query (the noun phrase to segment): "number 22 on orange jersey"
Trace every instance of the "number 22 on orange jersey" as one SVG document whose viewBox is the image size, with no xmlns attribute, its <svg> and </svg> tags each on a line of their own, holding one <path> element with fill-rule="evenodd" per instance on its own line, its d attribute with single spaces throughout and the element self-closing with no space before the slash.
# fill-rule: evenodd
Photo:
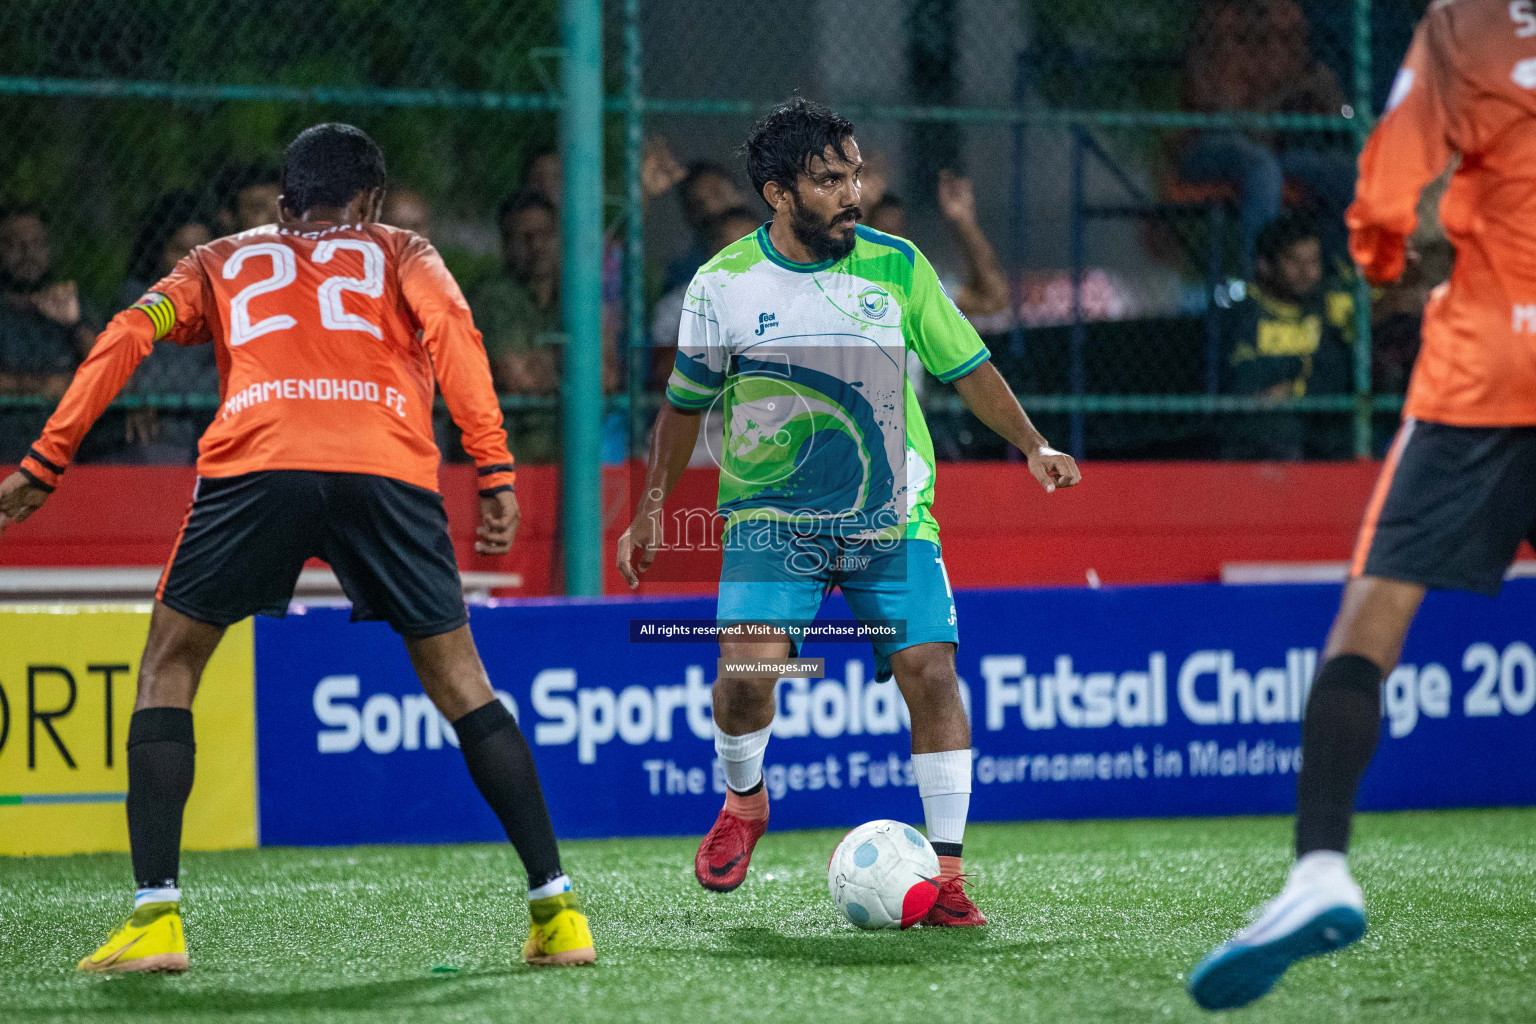
<svg viewBox="0 0 1536 1024">
<path fill-rule="evenodd" d="M 223 266 L 222 277 L 231 281 L 239 275 L 247 260 L 255 256 L 267 256 L 272 262 L 271 276 L 246 286 L 230 302 L 231 321 L 229 345 L 236 347 L 270 333 L 293 329 L 297 324 L 295 318 L 286 314 L 273 315 L 253 323 L 250 318 L 249 303 L 253 298 L 281 290 L 293 284 L 297 278 L 296 256 L 293 249 L 278 242 L 263 242 L 242 247 L 232 254 Z M 358 252 L 363 257 L 364 277 L 333 276 L 324 280 L 316 291 L 322 328 L 337 331 L 362 331 L 382 340 L 382 328 L 345 309 L 342 293 L 352 291 L 373 298 L 382 297 L 384 285 L 384 252 L 375 242 L 357 239 L 326 240 L 315 247 L 311 260 L 315 264 L 329 263 L 338 251 L 347 250 Z"/>
</svg>

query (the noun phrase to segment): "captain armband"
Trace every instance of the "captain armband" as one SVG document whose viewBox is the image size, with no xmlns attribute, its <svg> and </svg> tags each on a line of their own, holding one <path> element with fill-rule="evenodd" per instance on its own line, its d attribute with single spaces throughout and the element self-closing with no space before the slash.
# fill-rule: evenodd
<svg viewBox="0 0 1536 1024">
<path fill-rule="evenodd" d="M 175 325 L 176 315 L 174 304 L 170 298 L 162 293 L 149 292 L 131 307 L 144 313 L 151 321 L 155 331 L 154 340 L 159 341 L 168 336 Z"/>
</svg>

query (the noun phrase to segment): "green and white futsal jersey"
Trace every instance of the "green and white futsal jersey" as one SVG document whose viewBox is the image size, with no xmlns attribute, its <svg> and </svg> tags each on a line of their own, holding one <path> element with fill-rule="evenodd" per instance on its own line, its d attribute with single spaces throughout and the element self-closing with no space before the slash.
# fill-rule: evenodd
<svg viewBox="0 0 1536 1024">
<path fill-rule="evenodd" d="M 678 353 L 666 394 L 671 404 L 686 410 L 723 409 L 724 437 L 706 439 L 721 469 L 718 507 L 732 526 L 748 519 L 788 519 L 807 530 L 867 538 L 901 536 L 938 542 L 938 528 L 930 510 L 935 478 L 931 438 L 906 372 L 906 352 L 914 351 L 928 371 L 946 383 L 970 372 L 990 357 L 980 337 L 944 292 L 929 261 L 909 242 L 859 225 L 854 250 L 841 260 L 812 264 L 793 263 L 774 250 L 765 227 L 724 250 L 699 270 L 689 287 L 682 316 Z"/>
</svg>

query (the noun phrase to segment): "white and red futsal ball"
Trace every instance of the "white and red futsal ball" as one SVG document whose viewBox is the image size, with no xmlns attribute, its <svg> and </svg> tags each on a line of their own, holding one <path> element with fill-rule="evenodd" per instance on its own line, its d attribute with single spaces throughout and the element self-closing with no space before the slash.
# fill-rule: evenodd
<svg viewBox="0 0 1536 1024">
<path fill-rule="evenodd" d="M 831 856 L 828 873 L 829 891 L 840 912 L 855 926 L 868 930 L 909 928 L 923 919 L 937 900 L 939 865 L 937 855 L 925 837 L 909 825 L 893 820 L 875 820 L 857 827 L 843 838 Z"/>
</svg>

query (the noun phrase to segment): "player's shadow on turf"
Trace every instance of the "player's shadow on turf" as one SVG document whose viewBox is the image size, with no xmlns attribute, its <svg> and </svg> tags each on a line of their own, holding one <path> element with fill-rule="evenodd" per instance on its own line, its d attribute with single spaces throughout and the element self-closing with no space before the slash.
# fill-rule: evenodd
<svg viewBox="0 0 1536 1024">
<path fill-rule="evenodd" d="M 972 929 L 924 929 L 919 932 L 852 932 L 815 936 L 790 936 L 760 927 L 737 927 L 723 933 L 728 948 L 711 950 L 711 955 L 721 958 L 793 961 L 819 967 L 857 966 L 914 966 L 950 963 L 974 963 L 977 952 L 976 945 L 988 938 Z M 1012 942 L 1004 944 L 987 943 L 987 954 L 1024 952 L 1038 949 L 1047 944 L 1035 942 Z"/>
<path fill-rule="evenodd" d="M 71 1006 L 66 1011 L 70 1017 L 108 1016 L 142 1020 L 155 1013 L 201 1013 L 219 1015 L 291 1011 L 331 1011 L 397 1009 L 445 1009 L 485 998 L 488 982 L 507 980 L 510 976 L 526 972 L 512 969 L 461 972 L 447 977 L 424 977 L 267 992 L 247 988 L 187 987 L 179 980 L 130 975 L 87 980 L 97 986 L 92 994 L 100 1000 L 93 1005 Z M 59 1014 L 59 1008 L 0 1006 L 0 1020 Z"/>
</svg>

